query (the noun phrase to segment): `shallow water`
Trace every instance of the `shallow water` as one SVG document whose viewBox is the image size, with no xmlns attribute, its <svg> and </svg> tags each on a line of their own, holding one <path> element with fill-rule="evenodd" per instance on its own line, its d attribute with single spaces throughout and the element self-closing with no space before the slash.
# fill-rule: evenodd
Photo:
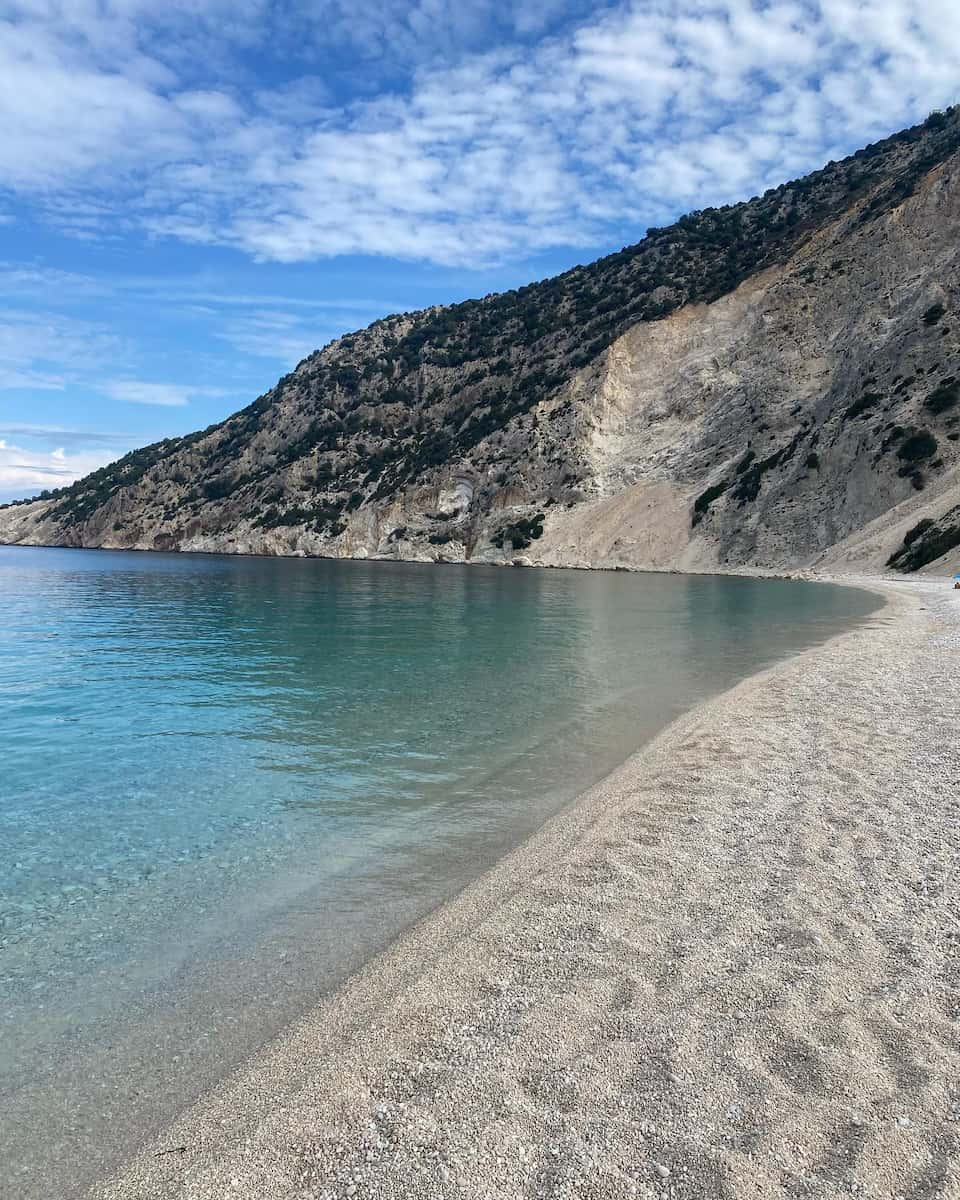
<svg viewBox="0 0 960 1200">
<path fill-rule="evenodd" d="M 26 1197 L 74 1195 L 414 919 L 448 896 L 681 712 L 785 654 L 831 636 L 876 607 L 874 597 L 848 589 L 786 581 L 0 548 L 0 1017 L 1 1193 Z"/>
</svg>

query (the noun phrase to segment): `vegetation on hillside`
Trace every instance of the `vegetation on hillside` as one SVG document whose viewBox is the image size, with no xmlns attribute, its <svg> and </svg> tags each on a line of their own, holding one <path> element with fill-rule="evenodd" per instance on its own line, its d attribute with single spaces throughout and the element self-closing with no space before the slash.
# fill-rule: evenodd
<svg viewBox="0 0 960 1200">
<path fill-rule="evenodd" d="M 934 561 L 960 545 L 960 505 L 951 509 L 936 520 L 924 518 L 908 531 L 901 546 L 888 559 L 887 565 L 903 572 L 914 572 Z"/>
<path fill-rule="evenodd" d="M 225 421 L 187 437 L 166 440 L 137 451 L 67 488 L 46 494 L 52 519 L 67 527 L 94 520 L 121 531 L 133 522 L 163 523 L 174 534 L 187 527 L 220 528 L 246 520 L 263 529 L 300 524 L 331 537 L 342 531 L 348 512 L 389 500 L 411 486 L 431 480 L 448 464 L 483 462 L 502 480 L 518 467 L 495 442 L 504 430 L 521 428 L 546 449 L 533 467 L 575 494 L 578 467 L 550 455 L 551 429 L 538 429 L 537 409 L 633 324 L 661 319 L 685 303 L 713 301 L 767 265 L 783 261 L 814 231 L 861 200 L 859 220 L 868 222 L 909 196 L 927 171 L 960 146 L 960 110 L 954 108 L 820 170 L 740 204 L 692 212 L 665 229 L 650 229 L 641 242 L 590 264 L 510 292 L 403 316 L 390 316 L 309 356 L 267 394 Z M 695 524 L 725 491 L 740 506 L 756 498 L 766 472 L 792 457 L 800 447 L 794 439 L 759 460 L 745 456 L 730 476 L 704 491 L 693 508 Z M 920 479 L 916 464 L 932 457 L 921 431 L 909 430 L 897 453 L 904 468 Z M 956 382 L 948 377 L 925 401 L 931 414 L 941 414 L 957 402 Z M 882 396 L 868 390 L 846 410 L 849 420 L 868 419 Z M 515 546 L 536 536 L 537 522 L 526 529 L 504 527 L 502 540 Z M 571 419 L 569 409 L 559 402 L 544 416 L 544 424 Z M 941 320 L 943 306 L 932 305 L 921 318 L 931 327 Z"/>
</svg>

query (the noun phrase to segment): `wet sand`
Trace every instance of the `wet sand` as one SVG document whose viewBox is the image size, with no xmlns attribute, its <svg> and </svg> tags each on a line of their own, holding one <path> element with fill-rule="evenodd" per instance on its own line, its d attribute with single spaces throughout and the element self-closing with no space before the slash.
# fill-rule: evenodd
<svg viewBox="0 0 960 1200">
<path fill-rule="evenodd" d="M 107 1198 L 462 1198 L 578 1197 L 960 1196 L 960 745 L 957 692 L 960 675 L 960 596 L 939 580 L 880 583 L 889 605 L 863 627 L 752 678 L 686 716 L 455 899 L 419 925 L 253 1063 L 192 1109 L 124 1174 L 95 1192 Z"/>
</svg>

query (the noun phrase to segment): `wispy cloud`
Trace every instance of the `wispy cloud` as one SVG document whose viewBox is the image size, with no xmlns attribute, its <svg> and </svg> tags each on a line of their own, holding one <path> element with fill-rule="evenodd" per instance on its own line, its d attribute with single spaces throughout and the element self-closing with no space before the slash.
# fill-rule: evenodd
<svg viewBox="0 0 960 1200">
<path fill-rule="evenodd" d="M 208 304 L 225 308 L 235 307 L 260 309 L 276 307 L 348 313 L 355 319 L 369 319 L 374 315 L 404 309 L 404 302 L 384 299 L 342 298 L 317 298 L 263 294 L 230 293 L 193 290 L 188 285 L 179 287 L 176 292 L 160 293 L 161 298 L 181 301 L 188 299 L 194 303 Z"/>
<path fill-rule="evenodd" d="M 587 247 L 619 239 L 680 210 L 739 198 L 822 163 L 955 99 L 960 75 L 960 26 L 951 0 L 661 0 L 600 6 L 547 1 L 521 8 L 488 0 L 465 6 L 442 0 L 274 5 L 264 0 L 210 0 L 196 5 L 160 0 L 33 0 L 13 6 L 0 27 L 0 183 L 44 205 L 52 220 L 81 234 L 104 236 L 117 222 L 194 244 L 226 244 L 257 258 L 291 262 L 355 252 L 470 266 L 558 246 Z M 381 76 L 368 70 L 344 100 L 317 82 L 336 47 L 347 45 L 355 62 L 385 62 Z M 245 51 L 254 47 L 271 63 L 270 82 L 248 87 Z"/>
<path fill-rule="evenodd" d="M 65 486 L 117 458 L 117 450 L 99 449 L 69 451 L 65 444 L 48 450 L 29 449 L 4 437 L 0 441 L 0 500 L 16 498 L 43 490 Z"/>
<path fill-rule="evenodd" d="M 242 354 L 274 359 L 278 362 L 293 365 L 325 343 L 368 322 L 374 313 L 382 314 L 390 310 L 382 304 L 372 311 L 364 311 L 352 306 L 326 306 L 319 314 L 310 310 L 290 312 L 277 307 L 248 307 L 239 313 L 223 315 L 218 324 L 218 336 Z"/>
<path fill-rule="evenodd" d="M 68 447 L 79 448 L 120 446 L 129 447 L 136 441 L 134 435 L 122 432 L 78 429 L 55 425 L 23 424 L 0 424 L 0 439 L 29 439 L 51 449 Z"/>
<path fill-rule="evenodd" d="M 59 392 L 80 410 L 91 394 L 130 404 L 182 410 L 193 400 L 215 401 L 234 396 L 241 403 L 264 387 L 263 366 L 249 365 L 249 359 L 272 360 L 275 369 L 288 369 L 318 346 L 385 313 L 405 307 L 402 302 L 364 298 L 315 297 L 229 289 L 229 280 L 201 272 L 181 275 L 92 275 L 60 269 L 44 262 L 18 263 L 0 261 L 0 297 L 16 298 L 21 307 L 0 309 L 0 393 Z M 162 338 L 176 338 L 159 368 L 173 368 L 185 382 L 155 377 L 150 366 L 152 348 L 139 340 L 141 327 L 151 335 L 160 328 Z M 96 311 L 96 322 L 73 315 Z M 104 380 L 104 363 L 110 363 L 114 374 Z M 203 348 L 197 347 L 197 334 L 207 341 Z"/>
<path fill-rule="evenodd" d="M 31 263 L 0 261 L 0 294 L 8 294 L 12 298 L 34 297 L 48 299 L 51 295 L 62 296 L 66 294 L 86 299 L 109 291 L 109 285 L 102 280 L 80 273 L 67 271 L 41 263 Z"/>
<path fill-rule="evenodd" d="M 0 297 L 41 302 L 43 311 L 52 310 L 51 302 L 88 308 L 91 300 L 111 300 L 126 304 L 133 302 L 152 306 L 189 307 L 208 306 L 212 310 L 257 309 L 280 308 L 322 314 L 333 313 L 337 319 L 345 315 L 354 323 L 371 320 L 387 312 L 401 311 L 410 306 L 406 301 L 396 298 L 367 296 L 317 296 L 234 290 L 227 290 L 225 277 L 210 273 L 188 273 L 181 275 L 93 275 L 63 270 L 44 263 L 0 261 Z M 35 323 L 42 318 L 36 310 L 4 311 L 0 307 L 0 320 Z M 88 333 L 94 326 L 85 322 Z"/>
<path fill-rule="evenodd" d="M 75 372 L 97 367 L 107 356 L 118 357 L 123 343 L 104 326 L 53 312 L 7 309 L 0 311 L 0 390 L 28 389 L 41 390 L 62 390 Z"/>
<path fill-rule="evenodd" d="M 111 398 L 123 402 L 141 405 L 153 405 L 165 407 L 182 407 L 187 405 L 192 397 L 219 397 L 225 394 L 223 389 L 126 379 L 106 381 L 100 385 L 100 390 Z"/>
</svg>

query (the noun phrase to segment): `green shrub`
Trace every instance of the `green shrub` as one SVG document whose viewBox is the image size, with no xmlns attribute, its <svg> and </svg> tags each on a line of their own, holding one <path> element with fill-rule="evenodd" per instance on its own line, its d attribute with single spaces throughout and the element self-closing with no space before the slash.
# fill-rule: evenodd
<svg viewBox="0 0 960 1200">
<path fill-rule="evenodd" d="M 720 482 L 709 487 L 695 499 L 692 523 L 694 527 L 700 523 L 713 501 L 725 493 L 731 485 L 732 480 L 721 480 Z"/>
<path fill-rule="evenodd" d="M 888 566 L 907 573 L 916 571 L 960 545 L 960 505 L 945 513 L 937 522 L 926 519 L 920 522 L 908 532 L 901 547 L 887 561 Z"/>
<path fill-rule="evenodd" d="M 934 391 L 929 394 L 924 402 L 924 406 L 934 414 L 939 414 L 955 407 L 960 399 L 960 385 L 952 378 L 942 382 Z"/>
<path fill-rule="evenodd" d="M 901 444 L 896 455 L 907 464 L 912 464 L 923 460 L 932 456 L 936 451 L 938 444 L 935 437 L 927 430 L 918 430 L 911 433 Z"/>
<path fill-rule="evenodd" d="M 222 475 L 206 481 L 200 485 L 200 490 L 203 496 L 209 500 L 223 499 L 232 493 L 236 484 L 234 477 L 229 475 Z"/>
<path fill-rule="evenodd" d="M 798 434 L 792 441 L 765 458 L 752 463 L 739 479 L 732 494 L 741 506 L 756 499 L 760 491 L 764 474 L 779 465 L 788 461 L 793 457 L 801 436 Z"/>
<path fill-rule="evenodd" d="M 903 543 L 905 547 L 909 546 L 934 525 L 934 521 L 929 518 L 924 518 L 908 531 L 904 536 Z"/>
<path fill-rule="evenodd" d="M 866 412 L 874 408 L 879 401 L 883 399 L 881 394 L 873 392 L 865 392 L 860 398 L 852 403 L 846 410 L 844 414 L 844 419 L 853 419 L 862 415 Z"/>
<path fill-rule="evenodd" d="M 514 550 L 524 549 L 528 547 L 532 541 L 540 538 L 543 533 L 544 514 L 540 512 L 529 518 L 521 519 L 503 526 L 490 537 L 490 542 L 498 548 L 503 548 L 505 542 L 509 541 Z"/>
<path fill-rule="evenodd" d="M 936 302 L 925 311 L 922 316 L 923 323 L 927 326 L 935 325 L 944 315 L 946 311 L 945 307 L 941 302 Z"/>
</svg>

